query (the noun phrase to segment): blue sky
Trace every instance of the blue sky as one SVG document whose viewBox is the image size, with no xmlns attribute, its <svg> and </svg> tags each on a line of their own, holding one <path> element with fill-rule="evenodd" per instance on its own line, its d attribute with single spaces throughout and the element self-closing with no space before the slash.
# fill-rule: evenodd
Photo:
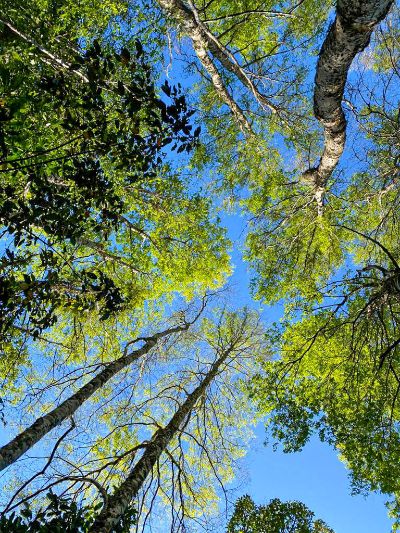
<svg viewBox="0 0 400 533">
<path fill-rule="evenodd" d="M 345 465 L 340 462 L 334 449 L 313 439 L 305 448 L 303 452 L 295 454 L 284 454 L 280 451 L 274 452 L 271 446 L 264 447 L 264 430 L 261 423 L 256 429 L 256 437 L 247 456 L 242 461 L 243 472 L 249 481 L 241 487 L 241 494 L 249 493 L 258 504 L 266 503 L 271 499 L 277 497 L 283 500 L 299 500 L 306 504 L 318 517 L 324 520 L 338 533 L 389 533 L 391 522 L 387 516 L 387 511 L 384 504 L 385 498 L 380 495 L 371 495 L 367 497 L 350 495 L 350 485 Z M 242 243 L 244 219 L 237 214 L 223 216 L 222 220 L 234 245 L 233 260 L 235 271 L 230 282 L 234 289 L 233 304 L 240 306 L 246 304 L 259 307 L 259 303 L 252 301 L 249 291 L 250 276 L 247 265 L 242 261 L 240 249 Z M 263 315 L 267 323 L 278 319 L 280 314 L 279 306 L 274 308 L 264 308 Z M 171 77 L 172 84 L 183 76 L 178 68 Z M 186 78 L 186 85 L 190 85 L 192 79 Z M 0 440 L 5 440 L 6 430 Z"/>
<path fill-rule="evenodd" d="M 366 498 L 360 495 L 350 496 L 350 486 L 345 465 L 338 460 L 335 450 L 313 438 L 301 453 L 285 454 L 279 451 L 274 452 L 271 446 L 263 447 L 264 431 L 261 426 L 257 430 L 257 437 L 249 454 L 243 462 L 249 473 L 250 480 L 248 486 L 244 488 L 243 493 L 249 493 L 258 504 L 265 503 L 276 496 L 283 500 L 299 500 L 306 504 L 315 514 L 317 518 L 321 518 L 338 533 L 390 533 L 391 525 L 384 503 L 385 499 L 380 495 L 370 495 Z"/>
<path fill-rule="evenodd" d="M 385 504 L 388 498 L 380 494 L 358 495 L 351 495 L 351 486 L 346 466 L 340 461 L 336 450 L 314 437 L 300 453 L 286 454 L 279 450 L 273 452 L 272 445 L 264 446 L 265 434 L 264 428 L 261 423 L 256 430 L 256 437 L 247 456 L 243 461 L 241 474 L 249 481 L 241 487 L 240 494 L 249 494 L 257 504 L 265 504 L 271 499 L 277 497 L 284 501 L 291 500 L 298 500 L 304 503 L 315 513 L 316 517 L 322 519 L 338 533 L 389 533 L 393 522 L 388 516 L 388 511 Z M 244 217 L 236 214 L 222 216 L 222 220 L 234 245 L 232 257 L 236 269 L 230 282 L 235 292 L 235 305 L 260 305 L 252 300 L 249 291 L 249 284 L 251 277 L 248 266 L 242 260 L 241 250 L 245 225 Z M 347 144 L 340 164 L 343 174 L 339 177 L 348 176 L 365 166 L 362 155 L 367 146 L 366 140 L 362 137 L 352 116 L 348 114 L 349 124 Z M 372 72 L 357 58 L 352 67 L 349 77 L 350 83 L 358 80 L 356 71 L 360 64 L 364 81 L 375 85 L 377 81 Z M 263 307 L 262 316 L 267 324 L 279 320 L 281 309 L 277 306 L 271 308 Z M 353 93 L 353 101 L 362 108 L 362 101 Z M 391 87 L 395 92 L 399 89 Z M 310 57 L 310 62 L 316 61 Z"/>
<path fill-rule="evenodd" d="M 264 446 L 265 434 L 263 425 L 259 424 L 248 455 L 243 459 L 241 471 L 247 481 L 241 488 L 240 494 L 249 494 L 257 504 L 264 504 L 276 497 L 284 501 L 291 500 L 300 500 L 314 512 L 316 517 L 323 520 L 338 533 L 390 533 L 392 521 L 388 518 L 385 504 L 386 498 L 378 494 L 371 494 L 366 497 L 360 495 L 352 496 L 350 483 L 345 465 L 340 461 L 335 450 L 314 437 L 300 453 L 286 454 L 279 450 L 273 452 L 272 445 Z M 240 249 L 242 243 L 244 218 L 239 215 L 225 215 L 221 221 L 227 227 L 229 236 L 235 245 L 232 257 L 235 269 L 231 282 L 234 289 L 236 305 L 260 305 L 251 299 L 249 292 L 249 282 L 251 275 L 246 264 L 242 261 Z M 262 314 L 267 324 L 279 319 L 280 307 L 264 308 Z"/>
<path fill-rule="evenodd" d="M 237 495 L 249 493 L 257 504 L 265 504 L 271 499 L 277 497 L 284 501 L 291 500 L 298 500 L 303 502 L 315 513 L 316 517 L 323 519 L 338 533 L 390 533 L 390 523 L 384 503 L 385 499 L 379 495 L 371 495 L 367 497 L 350 495 L 350 485 L 344 464 L 340 462 L 334 449 L 314 438 L 301 453 L 285 454 L 278 450 L 274 452 L 271 446 L 264 446 L 265 434 L 261 423 L 256 430 L 256 437 L 252 442 L 248 455 L 241 462 L 240 479 L 233 483 L 234 486 L 241 485 Z M 222 222 L 227 228 L 230 237 L 235 244 L 232 260 L 236 267 L 230 283 L 233 288 L 232 303 L 239 306 L 246 304 L 259 307 L 259 304 L 251 299 L 249 291 L 250 274 L 247 265 L 242 261 L 240 247 L 242 243 L 244 218 L 237 214 L 224 216 Z M 264 307 L 263 316 L 267 324 L 278 319 L 280 312 L 279 307 L 271 308 Z M 8 440 L 9 433 L 6 427 L 0 438 L 0 442 Z M 242 475 L 246 482 L 241 484 Z"/>
</svg>

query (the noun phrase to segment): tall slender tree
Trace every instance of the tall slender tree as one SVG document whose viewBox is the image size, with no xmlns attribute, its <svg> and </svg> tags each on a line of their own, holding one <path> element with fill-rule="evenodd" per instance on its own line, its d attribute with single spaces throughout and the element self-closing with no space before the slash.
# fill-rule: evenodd
<svg viewBox="0 0 400 533">
<path fill-rule="evenodd" d="M 140 337 L 128 342 L 121 357 L 115 361 L 107 363 L 104 369 L 72 395 L 48 413 L 37 420 L 8 443 L 0 448 L 0 469 L 4 469 L 25 453 L 49 432 L 59 425 L 66 419 L 72 417 L 76 411 L 94 394 L 119 372 L 128 366 L 136 362 L 154 348 L 161 339 L 187 330 L 199 317 L 204 308 L 204 304 L 200 311 L 193 321 L 188 321 L 184 319 L 182 324 L 171 327 L 147 337 Z M 139 342 L 145 343 L 141 348 L 130 351 L 130 346 Z"/>
<path fill-rule="evenodd" d="M 222 372 L 225 366 L 248 351 L 249 345 L 253 348 L 251 336 L 256 334 L 251 314 L 246 311 L 241 315 L 228 314 L 219 324 L 217 332 L 218 336 L 215 351 L 215 360 L 200 378 L 199 383 L 178 406 L 177 410 L 167 424 L 156 431 L 145 446 L 143 454 L 133 467 L 126 478 L 108 499 L 106 504 L 92 526 L 91 531 L 104 533 L 108 532 L 119 519 L 131 502 L 137 495 L 146 479 L 152 472 L 162 454 L 166 452 L 171 441 L 178 436 L 189 422 L 196 405 L 218 374 Z"/>
</svg>

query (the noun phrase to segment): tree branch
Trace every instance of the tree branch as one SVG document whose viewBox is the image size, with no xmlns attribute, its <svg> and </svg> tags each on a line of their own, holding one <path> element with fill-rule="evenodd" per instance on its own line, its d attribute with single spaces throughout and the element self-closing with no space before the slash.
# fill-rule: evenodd
<svg viewBox="0 0 400 533">
<path fill-rule="evenodd" d="M 263 108 L 267 108 L 274 113 L 278 113 L 278 108 L 271 103 L 257 88 L 250 79 L 243 68 L 239 64 L 233 54 L 210 32 L 205 24 L 201 19 L 197 10 L 191 1 L 189 1 L 189 7 L 180 0 L 159 0 L 160 5 L 168 15 L 174 18 L 180 22 L 185 32 L 192 40 L 194 49 L 200 61 L 205 69 L 211 77 L 214 86 L 219 96 L 229 107 L 244 134 L 252 135 L 252 129 L 242 110 L 235 101 L 226 88 L 219 72 L 214 63 L 213 58 L 217 59 L 222 65 L 225 68 L 236 76 L 252 93 L 256 99 Z M 210 51 L 212 57 L 208 56 Z"/>
</svg>

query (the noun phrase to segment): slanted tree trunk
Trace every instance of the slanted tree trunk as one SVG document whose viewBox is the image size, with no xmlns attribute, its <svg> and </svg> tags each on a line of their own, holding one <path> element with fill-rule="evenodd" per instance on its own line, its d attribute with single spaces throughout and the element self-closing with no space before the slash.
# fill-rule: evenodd
<svg viewBox="0 0 400 533">
<path fill-rule="evenodd" d="M 191 38 L 194 49 L 198 57 L 204 68 L 209 75 L 216 91 L 221 100 L 229 107 L 243 133 L 251 134 L 252 129 L 250 124 L 242 111 L 228 91 L 217 68 L 208 53 L 208 43 L 201 28 L 197 22 L 191 9 L 179 0 L 159 0 L 159 4 L 167 14 L 177 20 L 183 27 L 186 34 Z"/>
<path fill-rule="evenodd" d="M 262 107 L 276 114 L 277 108 L 257 88 L 233 55 L 208 29 L 206 25 L 202 22 L 194 4 L 189 0 L 187 5 L 181 0 L 158 0 L 161 7 L 168 15 L 180 23 L 187 36 L 191 38 L 195 52 L 203 66 L 210 76 L 215 89 L 221 100 L 227 104 L 244 134 L 252 135 L 251 126 L 243 112 L 225 86 L 223 79 L 213 59 L 219 61 L 223 67 L 236 76 L 241 83 L 248 88 Z"/>
<path fill-rule="evenodd" d="M 314 97 L 314 112 L 324 129 L 324 146 L 322 155 L 318 166 L 307 171 L 306 179 L 313 182 L 318 211 L 322 216 L 324 192 L 327 182 L 338 163 L 344 149 L 346 136 L 346 121 L 341 104 L 348 73 L 351 64 L 356 55 L 368 46 L 374 27 L 385 18 L 394 0 L 338 0 L 336 17 L 329 30 L 320 52 L 316 71 Z"/>
<path fill-rule="evenodd" d="M 49 432 L 75 413 L 75 411 L 99 389 L 119 372 L 123 369 L 131 364 L 150 351 L 157 343 L 161 339 L 174 333 L 180 332 L 188 329 L 190 322 L 183 325 L 170 328 L 158 333 L 150 337 L 140 338 L 137 341 L 141 340 L 146 341 L 142 347 L 127 354 L 112 363 L 106 364 L 106 368 L 57 407 L 44 416 L 39 418 L 29 427 L 23 431 L 7 444 L 0 448 L 0 471 L 14 462 L 31 448 Z"/>
<path fill-rule="evenodd" d="M 166 426 L 160 429 L 155 432 L 144 453 L 125 480 L 108 499 L 107 503 L 95 521 L 89 533 L 108 533 L 114 525 L 118 523 L 119 519 L 127 508 L 132 500 L 138 493 L 147 477 L 151 472 L 161 455 L 166 449 L 169 443 L 172 439 L 178 433 L 190 414 L 198 400 L 219 372 L 222 365 L 232 352 L 233 346 L 224 351 L 211 367 L 210 370 L 200 384 L 189 394 L 184 402 L 179 408 Z"/>
</svg>

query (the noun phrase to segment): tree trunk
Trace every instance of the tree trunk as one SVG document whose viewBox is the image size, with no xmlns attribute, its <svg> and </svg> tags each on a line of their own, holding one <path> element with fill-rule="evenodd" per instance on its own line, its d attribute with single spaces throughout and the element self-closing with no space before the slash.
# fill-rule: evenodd
<svg viewBox="0 0 400 533">
<path fill-rule="evenodd" d="M 165 427 L 155 432 L 144 453 L 132 470 L 124 482 L 116 489 L 114 493 L 109 499 L 105 507 L 95 521 L 89 533 L 108 533 L 111 529 L 118 521 L 133 499 L 138 493 L 147 477 L 151 472 L 161 455 L 166 449 L 172 438 L 176 435 L 194 407 L 197 401 L 217 374 L 221 366 L 231 353 L 231 348 L 227 348 L 222 354 L 214 363 L 204 379 L 186 399 Z"/>
<path fill-rule="evenodd" d="M 329 30 L 320 52 L 316 71 L 314 97 L 314 112 L 324 129 L 324 146 L 322 155 L 318 166 L 309 170 L 308 174 L 312 173 L 319 213 L 322 214 L 324 190 L 327 182 L 338 163 L 344 149 L 346 134 L 346 121 L 341 104 L 348 72 L 351 64 L 356 55 L 368 46 L 374 27 L 385 18 L 394 0 L 338 0 L 336 17 Z"/>
<path fill-rule="evenodd" d="M 253 135 L 251 127 L 243 112 L 234 99 L 229 93 L 217 68 L 214 63 L 213 58 L 217 59 L 223 66 L 237 77 L 252 93 L 262 107 L 267 108 L 275 114 L 277 109 L 257 88 L 229 50 L 210 32 L 205 24 L 201 21 L 197 11 L 193 3 L 189 0 L 189 6 L 180 0 L 158 0 L 159 4 L 167 14 L 177 20 L 182 26 L 185 32 L 192 40 L 194 49 L 201 63 L 210 76 L 215 89 L 219 96 L 230 108 L 243 133 L 249 135 Z"/>
<path fill-rule="evenodd" d="M 75 413 L 75 411 L 101 387 L 120 371 L 131 364 L 152 349 L 160 339 L 171 334 L 188 329 L 190 323 L 186 323 L 182 326 L 177 326 L 163 331 L 152 336 L 136 340 L 144 340 L 145 344 L 141 348 L 130 353 L 107 365 L 105 369 L 92 379 L 75 393 L 46 415 L 37 419 L 33 424 L 0 449 L 0 470 L 5 468 L 17 460 L 20 456 L 24 454 L 49 432 Z"/>
<path fill-rule="evenodd" d="M 226 88 L 221 76 L 212 59 L 208 53 L 208 49 L 211 49 L 209 40 L 204 33 L 203 29 L 196 19 L 193 11 L 180 0 L 158 0 L 162 9 L 181 24 L 185 32 L 192 40 L 194 49 L 200 61 L 207 72 L 210 76 L 215 89 L 221 100 L 227 104 L 244 134 L 252 134 L 251 126 L 244 114 Z"/>
</svg>

